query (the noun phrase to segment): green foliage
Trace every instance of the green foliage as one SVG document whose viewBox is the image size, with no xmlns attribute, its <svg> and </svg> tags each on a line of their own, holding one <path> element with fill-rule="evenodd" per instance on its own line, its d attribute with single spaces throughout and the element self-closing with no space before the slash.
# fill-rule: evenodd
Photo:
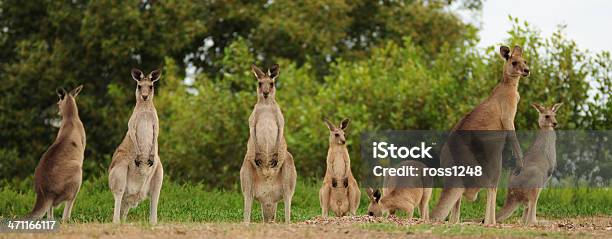
<svg viewBox="0 0 612 239">
<path fill-rule="evenodd" d="M 360 133 L 371 130 L 400 129 L 428 129 L 447 130 L 488 95 L 501 78 L 501 59 L 497 54 L 499 46 L 492 46 L 481 52 L 475 48 L 477 30 L 448 9 L 451 3 L 478 12 L 482 4 L 480 0 L 449 1 L 232 1 L 127 1 L 120 4 L 115 1 L 0 1 L 0 87 L 0 126 L 0 181 L 14 182 L 30 178 L 39 158 L 54 139 L 57 131 L 50 123 L 57 118 L 55 88 L 85 85 L 78 99 L 79 112 L 87 133 L 87 146 L 84 167 L 85 179 L 106 174 L 113 152 L 127 131 L 127 122 L 134 104 L 134 84 L 129 75 L 130 68 L 138 67 L 148 71 L 163 65 L 163 76 L 157 88 L 155 101 L 160 118 L 160 156 L 168 174 L 178 181 L 202 182 L 209 187 L 232 188 L 237 181 L 248 138 L 248 117 L 256 100 L 256 84 L 248 65 L 255 62 L 262 67 L 277 61 L 281 66 L 277 98 L 286 119 L 286 136 L 289 149 L 295 156 L 298 175 L 307 178 L 322 177 L 329 133 L 320 119 L 327 117 L 338 123 L 341 118 L 352 118 L 347 137 L 354 169 L 360 167 L 359 146 Z M 609 52 L 592 53 L 580 49 L 560 31 L 546 39 L 528 25 L 513 18 L 514 24 L 505 43 L 522 45 L 533 75 L 520 81 L 521 100 L 516 120 L 517 129 L 534 129 L 537 115 L 530 102 L 550 103 L 565 102 L 557 117 L 562 129 L 610 129 L 612 60 Z M 600 172 L 610 172 L 611 165 L 600 165 Z M 186 69 L 195 70 L 195 74 L 187 76 Z"/>
</svg>

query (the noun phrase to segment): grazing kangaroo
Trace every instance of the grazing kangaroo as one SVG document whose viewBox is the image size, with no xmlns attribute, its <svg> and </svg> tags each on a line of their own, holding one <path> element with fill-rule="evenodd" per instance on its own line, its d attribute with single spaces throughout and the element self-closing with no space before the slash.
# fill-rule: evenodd
<svg viewBox="0 0 612 239">
<path fill-rule="evenodd" d="M 59 99 L 58 103 L 59 109 L 59 114 L 62 118 L 60 128 L 56 138 L 54 142 L 42 156 L 36 169 L 34 179 L 36 198 L 34 208 L 26 218 L 31 219 L 41 219 L 46 212 L 48 219 L 53 219 L 53 208 L 58 206 L 61 202 L 66 202 L 62 217 L 62 221 L 66 221 L 70 218 L 72 209 L 82 182 L 82 166 L 84 158 L 84 152 L 86 145 L 86 136 L 84 127 L 79 117 L 78 110 L 75 97 L 81 92 L 83 86 L 80 85 L 68 93 L 63 89 L 58 89 L 57 92 Z"/>
<path fill-rule="evenodd" d="M 158 153 L 159 118 L 153 102 L 154 92 L 154 82 L 158 81 L 161 75 L 161 70 L 152 71 L 148 76 L 138 69 L 132 69 L 131 74 L 133 79 L 137 82 L 136 97 L 136 104 L 128 123 L 128 130 L 122 142 L 114 153 L 109 169 L 109 186 L 113 194 L 115 202 L 114 206 L 113 223 L 119 223 L 127 218 L 129 209 L 135 207 L 148 196 L 150 196 L 150 224 L 157 224 L 157 207 L 163 180 L 163 168 Z"/>
<path fill-rule="evenodd" d="M 484 224 L 495 224 L 496 195 L 501 166 L 503 144 L 506 138 L 510 140 L 513 154 L 517 158 L 515 172 L 520 172 L 523 164 L 522 152 L 515 133 L 514 121 L 520 96 L 518 92 L 518 84 L 521 77 L 527 77 L 529 73 L 529 68 L 522 56 L 523 50 L 517 45 L 512 51 L 506 46 L 501 46 L 500 53 L 505 62 L 503 68 L 503 78 L 492 91 L 491 95 L 464 117 L 453 127 L 451 134 L 463 131 L 497 131 L 504 132 L 503 142 L 485 148 L 487 154 L 477 158 L 470 150 L 479 146 L 467 141 L 461 142 L 468 151 L 464 151 L 461 157 L 469 157 L 480 164 L 485 166 L 487 175 L 480 180 L 486 180 L 487 188 L 487 199 Z M 440 201 L 432 212 L 432 219 L 440 221 L 445 219 L 452 207 L 450 222 L 454 223 L 459 222 L 461 199 L 463 193 L 470 201 L 474 201 L 480 188 L 462 187 L 445 187 L 442 192 Z M 440 158 L 442 167 L 454 166 L 453 157 L 457 157 L 457 153 L 451 153 L 448 141 L 443 147 Z M 452 181 L 466 182 L 461 178 L 460 177 L 445 178 L 445 183 Z"/>
<path fill-rule="evenodd" d="M 504 205 L 500 212 L 497 216 L 496 221 L 501 222 L 509 217 L 521 203 L 526 206 L 524 210 L 522 219 L 524 224 L 532 224 L 536 223 L 536 208 L 539 195 L 542 189 L 551 176 L 556 166 L 556 135 L 554 129 L 557 125 L 556 116 L 556 112 L 563 103 L 558 103 L 549 108 L 536 104 L 531 104 L 539 113 L 538 123 L 540 128 L 534 141 L 525 155 L 525 164 L 524 168 L 520 174 L 510 176 L 509 187 Z"/>
<path fill-rule="evenodd" d="M 275 82 L 279 75 L 279 66 L 275 64 L 268 70 L 267 74 L 263 72 L 255 65 L 250 66 L 258 82 L 257 93 L 258 99 L 253 111 L 249 118 L 250 136 L 247 145 L 247 151 L 240 172 L 241 187 L 244 199 L 244 222 L 250 222 L 253 197 L 261 203 L 264 222 L 275 222 L 277 202 L 284 198 L 285 222 L 290 223 L 291 204 L 296 182 L 296 172 L 293 157 L 288 151 L 284 136 L 284 119 L 280 108 L 275 100 Z"/>
<path fill-rule="evenodd" d="M 368 215 L 378 217 L 384 214 L 394 214 L 398 210 L 404 210 L 407 214 L 408 220 L 412 219 L 414 209 L 418 207 L 421 214 L 421 219 L 425 221 L 429 220 L 429 202 L 432 192 L 433 178 L 429 176 L 407 177 L 409 178 L 398 176 L 394 177 L 386 176 L 381 196 L 380 189 L 375 191 L 371 188 L 368 188 L 367 192 L 370 202 L 368 209 Z M 408 160 L 401 163 L 400 166 L 412 166 L 420 171 L 427 166 L 419 161 Z"/>
<path fill-rule="evenodd" d="M 350 121 L 349 119 L 345 119 L 340 123 L 339 128 L 335 126 L 325 118 L 325 122 L 330 132 L 329 139 L 329 146 L 326 163 L 327 165 L 322 187 L 319 192 L 320 203 L 322 210 L 322 216 L 327 218 L 330 207 L 337 217 L 348 215 L 346 214 L 356 215 L 356 211 L 359 205 L 360 197 L 360 191 L 357 182 L 353 176 L 350 166 L 350 160 L 348 151 L 346 146 L 345 131 Z"/>
</svg>

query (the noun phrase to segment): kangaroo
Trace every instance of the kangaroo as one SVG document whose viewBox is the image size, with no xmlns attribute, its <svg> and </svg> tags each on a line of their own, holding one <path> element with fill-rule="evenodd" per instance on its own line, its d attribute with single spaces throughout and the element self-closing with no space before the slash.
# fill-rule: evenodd
<svg viewBox="0 0 612 239">
<path fill-rule="evenodd" d="M 277 202 L 284 198 L 285 222 L 289 223 L 291 219 L 291 203 L 295 188 L 297 174 L 294 164 L 293 156 L 288 152 L 284 136 L 284 119 L 280 108 L 275 99 L 275 83 L 279 75 L 279 67 L 276 63 L 268 70 L 267 74 L 254 65 L 251 66 L 253 73 L 258 81 L 257 94 L 258 99 L 249 118 L 249 130 L 250 135 L 247 145 L 247 151 L 240 172 L 241 188 L 244 199 L 244 223 L 250 222 L 253 197 L 261 203 L 264 222 L 275 222 Z"/>
<path fill-rule="evenodd" d="M 461 131 L 497 131 L 504 132 L 504 143 L 506 138 L 510 140 L 513 154 L 516 158 L 515 173 L 520 171 L 523 164 L 523 156 L 515 133 L 514 120 L 519 100 L 518 85 L 520 78 L 529 76 L 529 68 L 522 56 L 523 51 L 519 46 L 515 46 L 511 52 L 508 46 L 502 46 L 499 53 L 505 61 L 503 68 L 503 78 L 492 91 L 491 95 L 458 122 L 451 130 L 451 134 Z M 487 175 L 482 180 L 486 180 L 487 188 L 487 199 L 484 224 L 495 224 L 495 215 L 497 186 L 501 172 L 501 166 L 503 142 L 488 147 L 488 154 L 483 157 L 472 155 L 472 159 L 485 166 Z M 474 201 L 480 188 L 452 187 L 445 187 L 442 192 L 440 201 L 432 212 L 432 218 L 437 221 L 444 220 L 451 210 L 450 223 L 459 222 L 461 199 L 463 193 L 469 200 Z M 440 158 L 442 167 L 449 167 L 455 165 L 451 158 L 456 157 L 457 153 L 452 153 L 447 142 L 443 147 Z M 462 178 L 454 177 L 445 178 L 445 182 L 464 182 Z M 466 148 L 478 147 L 473 143 L 466 140 L 463 143 Z M 472 152 L 465 152 L 469 156 Z"/>
<path fill-rule="evenodd" d="M 562 103 L 558 103 L 548 108 L 535 103 L 531 105 L 539 112 L 538 124 L 540 129 L 537 134 L 536 138 L 525 155 L 525 166 L 523 171 L 519 175 L 510 175 L 509 187 L 504 205 L 500 212 L 497 216 L 496 221 L 501 222 L 509 217 L 521 203 L 526 205 L 524 210 L 522 219 L 524 224 L 532 224 L 536 223 L 536 208 L 539 195 L 542 189 L 551 176 L 556 166 L 556 149 L 555 145 L 556 139 L 556 135 L 554 129 L 557 126 L 556 113 Z"/>
<path fill-rule="evenodd" d="M 154 92 L 154 83 L 160 79 L 161 70 L 152 71 L 148 76 L 138 69 L 132 69 L 131 73 L 132 77 L 137 83 L 137 88 L 135 92 L 136 104 L 128 123 L 128 130 L 123 140 L 113 155 L 109 170 L 109 186 L 114 197 L 114 206 L 113 223 L 119 223 L 127 218 L 129 209 L 135 207 L 148 196 L 150 196 L 150 216 L 149 220 L 151 224 L 157 224 L 157 207 L 163 180 L 163 168 L 158 153 L 159 118 L 153 102 Z"/>
<path fill-rule="evenodd" d="M 326 163 L 327 165 L 322 187 L 319 192 L 320 203 L 322 210 L 322 216 L 327 218 L 330 207 L 337 217 L 344 216 L 348 214 L 355 215 L 360 201 L 360 191 L 357 182 L 353 176 L 350 166 L 350 160 L 348 151 L 346 146 L 345 131 L 349 124 L 350 120 L 345 118 L 338 127 L 334 126 L 331 122 L 326 119 L 324 121 L 330 131 L 329 140 L 329 146 Z"/>
<path fill-rule="evenodd" d="M 59 107 L 59 115 L 62 117 L 59 131 L 54 142 L 42 156 L 35 170 L 34 181 L 36 197 L 35 205 L 33 209 L 26 218 L 31 219 L 41 219 L 46 212 L 48 219 L 53 219 L 53 209 L 65 201 L 65 205 L 62 217 L 62 221 L 66 221 L 70 219 L 72 209 L 82 182 L 82 166 L 84 158 L 84 152 L 86 145 L 86 136 L 84 127 L 79 117 L 76 101 L 76 97 L 81 91 L 84 86 L 80 85 L 67 93 L 63 88 L 56 91 L 59 97 L 59 101 L 57 103 Z"/>
<path fill-rule="evenodd" d="M 404 178 L 399 176 L 395 177 L 386 176 L 384 186 L 381 193 L 377 188 L 375 191 L 371 188 L 366 189 L 370 202 L 368 209 L 368 215 L 379 217 L 385 214 L 394 214 L 398 210 L 404 210 L 407 214 L 408 220 L 412 219 L 414 209 L 418 207 L 421 214 L 421 219 L 425 221 L 429 220 L 429 201 L 431 197 L 433 180 L 432 176 L 424 176 Z M 400 166 L 414 166 L 420 172 L 426 165 L 418 161 L 408 160 L 400 164 Z M 401 182 L 397 180 L 402 180 Z"/>
</svg>

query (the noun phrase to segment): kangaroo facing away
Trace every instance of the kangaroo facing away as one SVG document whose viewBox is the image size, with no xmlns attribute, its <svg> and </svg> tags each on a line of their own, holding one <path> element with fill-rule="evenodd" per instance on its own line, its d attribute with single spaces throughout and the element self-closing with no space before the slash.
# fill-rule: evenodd
<svg viewBox="0 0 612 239">
<path fill-rule="evenodd" d="M 253 197 L 261 203 L 264 222 L 275 222 L 277 202 L 284 198 L 285 222 L 289 223 L 291 216 L 291 203 L 295 188 L 297 174 L 294 164 L 293 156 L 288 152 L 284 136 L 284 119 L 280 108 L 275 99 L 275 83 L 279 75 L 279 66 L 275 64 L 265 73 L 254 65 L 250 66 L 258 82 L 257 93 L 258 100 L 249 119 L 250 136 L 247 145 L 247 151 L 240 172 L 241 187 L 244 199 L 244 222 L 250 222 Z"/>
<path fill-rule="evenodd" d="M 48 219 L 53 219 L 53 209 L 65 201 L 65 205 L 62 217 L 62 221 L 66 221 L 70 218 L 72 209 L 82 182 L 82 166 L 84 158 L 84 152 L 86 145 L 86 137 L 84 127 L 79 117 L 78 110 L 75 97 L 81 92 L 83 86 L 80 85 L 68 93 L 63 89 L 58 89 L 57 92 L 59 99 L 58 103 L 59 109 L 59 115 L 62 117 L 59 131 L 54 142 L 42 156 L 35 170 L 34 181 L 36 197 L 34 208 L 26 218 L 31 219 L 41 219 L 46 212 Z"/>
<path fill-rule="evenodd" d="M 515 172 L 520 172 L 523 164 L 522 153 L 515 133 L 514 120 L 519 100 L 518 86 L 520 78 L 529 76 L 529 68 L 522 55 L 523 51 L 519 46 L 515 46 L 511 52 L 508 46 L 502 46 L 499 53 L 505 61 L 503 68 L 503 78 L 492 91 L 491 95 L 464 117 L 453 127 L 451 134 L 461 131 L 495 131 L 504 132 L 504 137 L 510 140 L 513 154 L 517 158 Z M 488 154 L 483 157 L 475 157 L 472 152 L 465 152 L 474 160 L 485 165 L 487 173 L 485 178 L 487 186 L 487 198 L 484 224 L 495 224 L 496 194 L 501 168 L 503 142 L 496 142 L 495 146 L 487 146 Z M 472 201 L 476 199 L 479 188 L 463 187 L 445 187 L 442 192 L 440 201 L 432 212 L 432 220 L 443 221 L 451 210 L 450 223 L 459 222 L 461 199 L 462 194 Z M 453 158 L 456 154 L 450 152 L 448 143 L 443 146 L 440 157 L 442 167 L 450 167 L 454 165 Z M 462 178 L 454 177 L 445 179 L 445 183 L 453 181 L 464 182 Z M 472 142 L 463 142 L 468 149 L 479 147 Z"/>
<path fill-rule="evenodd" d="M 501 222 L 509 217 L 516 209 L 521 204 L 525 205 L 522 219 L 524 224 L 532 224 L 536 223 L 536 208 L 539 195 L 542 189 L 551 176 L 556 166 L 556 135 L 554 129 L 557 125 L 556 116 L 556 112 L 563 103 L 558 103 L 550 107 L 544 107 L 535 103 L 531 105 L 539 112 L 538 124 L 540 128 L 534 141 L 525 155 L 525 164 L 524 168 L 520 174 L 510 176 L 508 193 L 503 207 L 497 217 L 497 222 Z"/>
<path fill-rule="evenodd" d="M 368 215 L 378 217 L 384 214 L 390 214 L 394 215 L 397 210 L 404 210 L 407 214 L 408 220 L 412 219 L 414 209 L 418 207 L 421 215 L 421 219 L 425 221 L 429 220 L 429 202 L 432 192 L 433 178 L 429 176 L 408 177 L 410 178 L 398 176 L 394 177 L 386 176 L 384 182 L 382 193 L 377 188 L 375 191 L 371 188 L 366 189 L 370 202 L 368 209 Z M 420 171 L 427 166 L 419 161 L 410 160 L 406 160 L 398 166 L 412 166 Z"/>
<path fill-rule="evenodd" d="M 322 186 L 319 192 L 320 203 L 322 210 L 322 216 L 327 218 L 329 209 L 333 210 L 336 216 L 344 216 L 349 214 L 356 215 L 356 211 L 359 205 L 360 197 L 360 192 L 359 187 L 351 171 L 349 154 L 346 146 L 345 131 L 349 124 L 350 119 L 343 119 L 338 128 L 325 118 L 325 122 L 330 132 L 329 139 L 329 146 L 326 163 L 327 167 Z"/>
<path fill-rule="evenodd" d="M 137 69 L 132 69 L 131 74 L 133 79 L 137 82 L 136 97 L 136 104 L 128 123 L 128 130 L 123 140 L 113 155 L 112 161 L 109 168 L 109 186 L 114 197 L 114 206 L 113 223 L 119 223 L 127 218 L 129 209 L 135 207 L 148 196 L 150 196 L 150 224 L 157 224 L 157 207 L 163 180 L 163 168 L 158 153 L 159 120 L 153 103 L 154 89 L 154 82 L 158 81 L 161 75 L 161 70 L 155 70 L 147 76 L 141 71 Z"/>
</svg>

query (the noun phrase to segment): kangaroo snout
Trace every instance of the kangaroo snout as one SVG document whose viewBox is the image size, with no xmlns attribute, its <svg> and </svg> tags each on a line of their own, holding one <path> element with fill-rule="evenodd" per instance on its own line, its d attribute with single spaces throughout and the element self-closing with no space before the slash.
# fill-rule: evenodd
<svg viewBox="0 0 612 239">
<path fill-rule="evenodd" d="M 264 98 L 268 98 L 269 94 L 269 92 L 263 92 Z"/>
<path fill-rule="evenodd" d="M 148 95 L 142 95 L 142 98 L 145 102 L 148 98 Z"/>
<path fill-rule="evenodd" d="M 527 68 L 526 67 L 523 71 L 523 76 L 529 76 L 530 72 L 531 71 Z"/>
</svg>

